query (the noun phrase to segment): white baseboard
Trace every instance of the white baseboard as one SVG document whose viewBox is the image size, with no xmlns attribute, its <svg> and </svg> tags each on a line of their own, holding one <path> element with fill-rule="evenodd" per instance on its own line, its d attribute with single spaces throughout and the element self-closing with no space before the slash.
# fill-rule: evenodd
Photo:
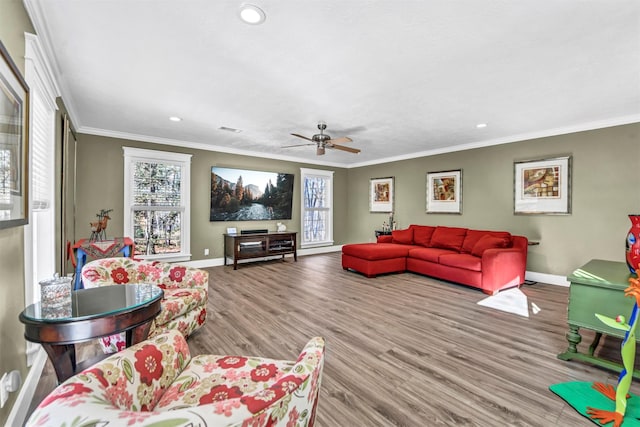
<svg viewBox="0 0 640 427">
<path fill-rule="evenodd" d="M 310 255 L 334 252 L 340 252 L 343 245 L 331 245 L 333 246 L 328 246 L 314 247 L 302 249 L 298 250 L 298 255 L 303 255 L 301 256 Z"/>
<path fill-rule="evenodd" d="M 526 271 L 525 278 L 528 281 L 545 283 L 560 286 L 569 287 L 570 283 L 565 276 L 554 275 L 545 273 Z"/>
<path fill-rule="evenodd" d="M 47 360 L 47 354 L 41 346 L 33 359 L 33 363 L 29 370 L 24 383 L 21 388 L 16 400 L 6 421 L 5 427 L 21 426 L 25 423 L 27 415 L 43 370 Z"/>
</svg>

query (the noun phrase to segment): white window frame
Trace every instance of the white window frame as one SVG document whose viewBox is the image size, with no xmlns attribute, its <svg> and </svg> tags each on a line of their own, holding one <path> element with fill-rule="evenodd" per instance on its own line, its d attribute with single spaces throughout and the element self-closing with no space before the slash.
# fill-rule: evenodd
<svg viewBox="0 0 640 427">
<path fill-rule="evenodd" d="M 181 253 L 149 255 L 138 255 L 137 258 L 158 260 L 170 262 L 177 261 L 187 261 L 191 260 L 190 241 L 190 179 L 191 175 L 190 170 L 192 155 L 180 153 L 134 148 L 130 147 L 123 147 L 124 157 L 124 212 L 123 216 L 125 236 L 134 236 L 133 215 L 134 208 L 132 204 L 134 163 L 138 162 L 161 163 L 176 165 L 181 167 L 181 206 L 171 209 L 181 211 Z"/>
<path fill-rule="evenodd" d="M 25 306 L 40 301 L 40 291 L 38 282 L 52 277 L 56 271 L 55 258 L 56 251 L 55 238 L 55 214 L 57 207 L 55 189 L 55 148 L 56 112 L 58 108 L 55 100 L 59 96 L 60 92 L 48 61 L 37 36 L 25 32 L 25 79 L 30 88 L 30 115 L 29 131 L 31 148 L 28 153 L 29 157 L 29 188 L 33 189 L 34 174 L 38 173 L 42 179 L 38 182 L 47 184 L 40 195 L 43 200 L 34 200 L 35 191 L 29 191 L 29 221 L 24 230 Z M 37 362 L 40 345 L 26 341 L 27 366 L 31 366 Z M 48 162 L 42 165 L 46 170 L 34 170 L 34 148 L 39 147 L 45 150 L 40 155 L 48 158 Z M 45 119 L 40 125 L 42 140 L 36 142 L 34 128 L 36 114 Z M 36 97 L 42 110 L 38 111 L 34 110 Z"/>
<path fill-rule="evenodd" d="M 301 190 L 301 227 L 300 248 L 307 248 L 333 245 L 333 179 L 334 171 L 304 168 L 301 168 L 301 182 L 300 186 Z M 320 210 L 327 211 L 326 238 L 324 241 L 307 242 L 305 240 L 304 226 L 305 212 L 309 210 Z M 305 208 L 305 187 L 304 182 L 307 177 L 314 177 L 328 179 L 329 183 L 327 190 L 328 194 L 324 195 L 327 206 L 323 208 Z"/>
</svg>

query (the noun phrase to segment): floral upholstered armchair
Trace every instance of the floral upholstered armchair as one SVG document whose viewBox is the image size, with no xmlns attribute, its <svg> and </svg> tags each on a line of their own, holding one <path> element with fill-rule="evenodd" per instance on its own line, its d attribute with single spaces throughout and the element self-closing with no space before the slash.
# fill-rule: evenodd
<svg viewBox="0 0 640 427">
<path fill-rule="evenodd" d="M 317 337 L 310 340 L 295 361 L 289 361 L 243 356 L 202 355 L 191 357 L 184 337 L 177 331 L 169 331 L 137 344 L 107 358 L 88 369 L 66 380 L 41 402 L 26 423 L 26 427 L 98 425 L 119 426 L 250 426 L 255 427 L 272 426 L 293 427 L 312 426 L 314 423 L 324 361 L 324 338 Z"/>
<path fill-rule="evenodd" d="M 206 309 L 208 298 L 208 272 L 203 270 L 183 265 L 136 260 L 126 257 L 117 257 L 94 260 L 88 263 L 82 268 L 81 276 L 85 288 L 122 284 L 139 283 L 151 283 L 163 289 L 164 295 L 161 305 L 161 313 L 154 319 L 149 334 L 149 338 L 161 332 L 173 329 L 179 330 L 186 337 L 202 326 L 206 319 Z M 111 353 L 122 350 L 125 346 L 125 339 L 124 334 L 118 334 L 100 339 L 104 352 Z"/>
</svg>

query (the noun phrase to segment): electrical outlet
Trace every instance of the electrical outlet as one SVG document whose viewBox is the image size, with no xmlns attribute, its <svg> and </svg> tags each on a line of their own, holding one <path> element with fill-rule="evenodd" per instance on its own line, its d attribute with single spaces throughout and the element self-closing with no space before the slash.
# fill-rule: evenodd
<svg viewBox="0 0 640 427">
<path fill-rule="evenodd" d="M 0 408 L 4 407 L 8 399 L 9 393 L 17 391 L 20 387 L 22 381 L 20 373 L 17 369 L 8 373 L 4 373 L 0 381 Z"/>
<path fill-rule="evenodd" d="M 204 251 L 204 256 L 208 256 L 209 254 L 209 248 L 205 248 Z"/>
<path fill-rule="evenodd" d="M 0 380 L 0 408 L 4 407 L 8 399 L 9 392 L 8 392 L 7 388 L 8 378 L 8 374 L 6 373 L 5 372 Z"/>
</svg>

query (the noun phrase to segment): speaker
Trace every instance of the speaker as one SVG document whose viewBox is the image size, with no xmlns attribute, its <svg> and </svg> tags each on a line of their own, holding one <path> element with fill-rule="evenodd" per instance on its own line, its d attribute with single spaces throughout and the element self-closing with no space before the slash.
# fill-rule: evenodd
<svg viewBox="0 0 640 427">
<path fill-rule="evenodd" d="M 256 229 L 252 230 L 241 230 L 241 233 L 242 235 L 247 234 L 264 234 L 268 233 L 268 229 Z"/>
</svg>

